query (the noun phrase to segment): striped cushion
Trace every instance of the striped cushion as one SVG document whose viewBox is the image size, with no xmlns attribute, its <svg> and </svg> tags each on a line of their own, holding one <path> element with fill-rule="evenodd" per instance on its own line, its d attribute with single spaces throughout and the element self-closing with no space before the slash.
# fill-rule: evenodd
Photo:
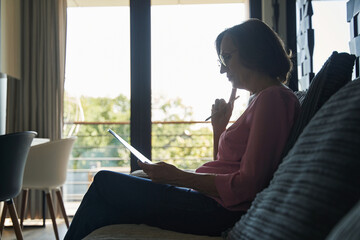
<svg viewBox="0 0 360 240">
<path fill-rule="evenodd" d="M 360 80 L 355 80 L 344 87 L 329 99 L 307 125 L 292 149 L 277 170 L 269 186 L 257 195 L 251 207 L 228 234 L 228 239 L 282 239 L 291 240 L 304 239 L 308 240 L 315 239 L 324 239 L 335 225 L 350 209 L 360 199 Z"/>
<path fill-rule="evenodd" d="M 307 90 L 302 90 L 304 91 L 295 91 L 294 93 L 298 99 L 300 103 L 300 106 L 302 106 L 307 93 Z"/>
<path fill-rule="evenodd" d="M 327 240 L 359 240 L 360 238 L 360 200 L 353 209 L 339 222 L 326 239 Z"/>
<path fill-rule="evenodd" d="M 355 56 L 347 53 L 338 53 L 335 50 L 325 63 L 321 69 L 312 80 L 309 88 L 304 97 L 302 96 L 298 97 L 301 104 L 301 108 L 299 116 L 293 127 L 288 139 L 286 147 L 284 149 L 282 157 L 284 157 L 293 146 L 301 132 L 302 132 L 304 128 L 309 122 L 314 115 L 329 98 L 331 96 L 347 83 L 351 80 L 352 72 L 355 59 Z"/>
</svg>

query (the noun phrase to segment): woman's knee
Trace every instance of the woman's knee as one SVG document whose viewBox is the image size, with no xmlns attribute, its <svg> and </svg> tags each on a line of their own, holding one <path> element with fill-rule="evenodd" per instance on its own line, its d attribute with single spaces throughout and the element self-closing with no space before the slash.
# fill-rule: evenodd
<svg viewBox="0 0 360 240">
<path fill-rule="evenodd" d="M 115 182 L 115 178 L 116 179 L 120 177 L 121 179 L 121 174 L 115 172 L 104 170 L 100 170 L 102 171 L 97 172 L 94 177 L 93 179 L 93 183 L 98 184 L 108 184 L 112 182 Z"/>
<path fill-rule="evenodd" d="M 93 179 L 94 183 L 96 181 L 101 181 L 107 178 L 107 175 L 111 172 L 103 170 L 102 170 L 98 172 L 97 172 L 94 177 Z"/>
<path fill-rule="evenodd" d="M 106 179 L 116 177 L 126 176 L 126 174 L 124 174 L 116 172 L 105 170 L 100 170 L 100 171 L 96 173 L 94 177 L 94 181 L 101 179 Z"/>
<path fill-rule="evenodd" d="M 128 184 L 132 182 L 132 177 L 127 174 L 120 173 L 111 171 L 103 170 L 100 171 L 95 174 L 93 181 L 96 184 L 107 184 L 113 186 L 119 186 L 123 184 Z"/>
<path fill-rule="evenodd" d="M 111 174 L 111 172 L 106 170 L 102 170 L 98 171 L 95 175 L 94 178 L 100 178 L 105 176 L 109 174 Z"/>
</svg>

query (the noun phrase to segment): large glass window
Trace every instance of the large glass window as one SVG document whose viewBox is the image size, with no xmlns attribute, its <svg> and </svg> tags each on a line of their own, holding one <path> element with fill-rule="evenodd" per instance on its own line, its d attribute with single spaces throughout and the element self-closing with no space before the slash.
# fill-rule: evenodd
<svg viewBox="0 0 360 240">
<path fill-rule="evenodd" d="M 64 137 L 74 135 L 78 137 L 74 147 L 69 165 L 66 184 L 64 188 L 64 197 L 69 215 L 73 214 L 92 180 L 93 175 L 101 169 L 107 169 L 129 173 L 129 153 L 123 148 L 119 147 L 119 143 L 106 131 L 110 126 L 124 137 L 129 137 L 130 105 L 130 25 L 129 6 L 118 6 L 116 7 L 69 7 L 67 11 L 68 15 L 67 22 L 67 41 L 65 87 L 64 120 L 65 124 L 63 133 Z"/>
<path fill-rule="evenodd" d="M 203 121 L 211 114 L 211 107 L 216 98 L 229 98 L 232 87 L 225 75 L 220 75 L 215 46 L 215 39 L 220 32 L 245 20 L 245 5 L 241 3 L 201 4 L 155 5 L 151 7 L 152 84 L 152 119 L 154 123 L 152 129 L 152 158 L 156 161 L 167 161 L 175 164 L 183 168 L 194 168 L 204 162 L 212 159 L 212 140 L 210 123 L 189 123 L 194 121 L 199 122 Z M 237 119 L 247 105 L 248 93 L 239 91 L 240 99 L 235 102 L 235 107 L 232 119 Z"/>
<path fill-rule="evenodd" d="M 157 161 L 170 161 L 183 168 L 194 168 L 203 162 L 212 159 L 212 137 L 209 123 L 194 123 L 194 121 L 202 122 L 210 115 L 211 106 L 216 98 L 229 98 L 231 86 L 226 77 L 220 74 L 214 42 L 217 35 L 225 29 L 241 22 L 245 19 L 245 7 L 243 3 L 219 4 L 164 5 L 167 1 L 161 1 L 152 6 L 151 13 L 152 94 L 152 160 Z M 130 12 L 129 6 L 118 6 L 116 7 L 68 7 L 68 16 L 66 70 L 64 116 L 64 137 L 74 135 L 78 137 L 70 160 L 67 181 L 63 191 L 68 214 L 73 214 L 97 171 L 107 169 L 126 173 L 130 173 L 129 152 L 106 131 L 110 126 L 128 141 L 130 134 Z M 246 106 L 248 94 L 239 90 L 240 99 L 236 101 L 233 119 L 239 116 Z"/>
<path fill-rule="evenodd" d="M 311 1 L 313 13 L 311 18 L 312 28 L 314 31 L 314 41 L 313 64 L 313 73 L 316 75 L 326 61 L 331 55 L 333 51 L 344 52 L 349 52 L 350 27 L 347 21 L 347 16 L 346 1 L 334 1 L 329 0 L 325 1 Z M 297 3 L 297 33 L 299 33 L 300 9 Z M 304 90 L 308 88 L 308 82 L 299 82 L 299 90 Z M 301 77 L 301 67 L 299 64 L 298 69 L 298 76 Z"/>
<path fill-rule="evenodd" d="M 315 37 L 315 43 L 313 59 L 313 68 L 315 74 L 320 70 L 322 66 L 333 51 L 344 52 L 349 52 L 350 27 L 347 22 L 346 9 L 346 1 L 313 1 L 312 4 L 314 13 L 312 19 L 313 26 Z"/>
</svg>

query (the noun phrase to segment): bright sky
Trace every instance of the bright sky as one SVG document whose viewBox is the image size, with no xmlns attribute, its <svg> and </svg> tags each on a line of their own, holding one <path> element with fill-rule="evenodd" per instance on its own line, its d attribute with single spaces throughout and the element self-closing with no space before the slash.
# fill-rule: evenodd
<svg viewBox="0 0 360 240">
<path fill-rule="evenodd" d="M 151 11 L 152 19 L 152 92 L 153 98 L 160 95 L 170 98 L 180 97 L 186 105 L 192 106 L 195 115 L 193 120 L 203 120 L 209 115 L 211 105 L 216 98 L 228 98 L 231 90 L 231 86 L 226 77 L 219 73 L 214 42 L 217 34 L 226 28 L 241 23 L 244 19 L 244 4 L 210 4 L 206 5 L 187 5 L 153 6 Z M 121 93 L 130 96 L 130 19 L 128 7 L 98 8 L 68 8 L 68 14 L 66 76 L 66 91 L 73 95 L 103 96 L 114 97 Z M 315 35 L 314 72 L 317 72 L 333 50 L 348 52 L 349 27 L 346 21 L 346 1 L 331 1 L 321 2 L 313 1 L 314 10 L 313 23 Z M 240 98 L 235 104 L 234 117 L 237 117 L 240 110 L 246 104 L 248 94 L 243 92 Z M 157 116 L 153 113 L 153 120 L 159 120 Z"/>
</svg>

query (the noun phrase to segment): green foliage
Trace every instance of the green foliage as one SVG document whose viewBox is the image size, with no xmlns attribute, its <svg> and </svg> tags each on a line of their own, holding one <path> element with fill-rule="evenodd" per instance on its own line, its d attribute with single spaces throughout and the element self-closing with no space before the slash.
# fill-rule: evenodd
<svg viewBox="0 0 360 240">
<path fill-rule="evenodd" d="M 130 118 L 130 101 L 126 96 L 122 95 L 115 98 L 97 97 L 87 97 L 83 96 L 78 99 L 65 95 L 64 125 L 64 136 L 75 135 L 79 137 L 75 144 L 73 152 L 73 160 L 70 167 L 74 169 L 89 169 L 94 167 L 98 167 L 99 163 L 102 167 L 116 167 L 129 166 L 129 152 L 114 138 L 106 131 L 110 127 L 126 140 L 129 141 L 130 128 L 129 124 Z M 166 161 L 184 169 L 193 169 L 212 158 L 212 135 L 208 125 L 195 128 L 193 124 L 182 123 L 180 124 L 173 124 L 160 123 L 152 125 L 152 157 L 153 161 Z M 186 121 L 191 120 L 192 114 L 192 108 L 183 104 L 181 99 L 166 99 L 161 97 L 153 101 L 153 109 L 152 114 L 155 115 L 164 122 Z M 77 121 L 94 122 L 94 124 L 72 124 Z M 123 124 L 106 124 L 110 122 L 120 122 Z"/>
</svg>

